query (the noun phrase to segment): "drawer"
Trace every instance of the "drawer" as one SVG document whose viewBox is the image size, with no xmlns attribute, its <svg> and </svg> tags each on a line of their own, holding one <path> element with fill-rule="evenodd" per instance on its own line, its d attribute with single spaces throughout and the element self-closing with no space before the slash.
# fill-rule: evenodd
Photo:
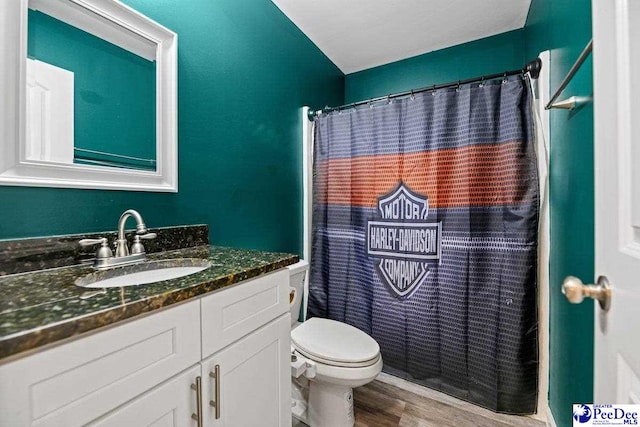
<svg viewBox="0 0 640 427">
<path fill-rule="evenodd" d="M 200 334 L 199 301 L 193 301 L 59 346 L 0 366 L 0 413 L 6 425 L 35 426 L 69 426 L 84 425 L 198 362 L 200 358 Z"/>
<path fill-rule="evenodd" d="M 289 273 L 286 268 L 254 279 L 242 282 L 237 285 L 201 299 L 202 337 L 202 359 L 207 357 L 279 316 L 289 311 Z"/>
</svg>

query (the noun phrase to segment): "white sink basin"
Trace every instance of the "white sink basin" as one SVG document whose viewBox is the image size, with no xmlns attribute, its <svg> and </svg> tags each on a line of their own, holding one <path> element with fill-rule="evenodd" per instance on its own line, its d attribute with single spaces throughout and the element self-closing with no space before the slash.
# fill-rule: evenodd
<svg viewBox="0 0 640 427">
<path fill-rule="evenodd" d="M 179 278 L 194 274 L 204 270 L 211 266 L 211 262 L 201 259 L 174 259 L 168 260 L 150 261 L 104 271 L 95 272 L 76 280 L 75 285 L 87 288 L 106 288 L 135 286 L 147 284 Z"/>
</svg>

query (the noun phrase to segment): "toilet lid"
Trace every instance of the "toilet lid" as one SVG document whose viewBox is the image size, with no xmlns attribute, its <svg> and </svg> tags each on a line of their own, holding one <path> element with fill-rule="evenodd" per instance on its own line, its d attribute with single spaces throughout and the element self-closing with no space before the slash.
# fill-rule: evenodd
<svg viewBox="0 0 640 427">
<path fill-rule="evenodd" d="M 311 318 L 294 329 L 291 333 L 291 338 L 294 345 L 300 352 L 311 358 L 316 358 L 322 362 L 335 362 L 339 364 L 361 364 L 365 362 L 375 362 L 378 358 L 380 349 L 378 343 L 363 331 L 344 323 L 322 318 Z"/>
</svg>

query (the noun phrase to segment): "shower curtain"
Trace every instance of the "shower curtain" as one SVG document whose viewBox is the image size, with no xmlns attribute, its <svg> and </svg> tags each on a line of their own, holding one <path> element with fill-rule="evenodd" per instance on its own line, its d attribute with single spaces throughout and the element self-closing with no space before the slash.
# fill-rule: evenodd
<svg viewBox="0 0 640 427">
<path fill-rule="evenodd" d="M 502 413 L 531 414 L 536 410 L 538 354 L 537 339 L 537 276 L 538 180 L 534 147 L 530 89 L 527 77 L 517 76 L 506 79 L 416 94 L 405 98 L 321 115 L 315 122 L 313 197 L 312 257 L 307 314 L 346 322 L 370 334 L 380 345 L 385 371 Z"/>
</svg>

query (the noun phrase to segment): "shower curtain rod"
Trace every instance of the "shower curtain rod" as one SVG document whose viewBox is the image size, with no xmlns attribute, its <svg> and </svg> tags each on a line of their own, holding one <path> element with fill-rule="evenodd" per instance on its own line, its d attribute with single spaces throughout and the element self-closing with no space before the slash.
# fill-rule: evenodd
<svg viewBox="0 0 640 427">
<path fill-rule="evenodd" d="M 360 105 L 407 96 L 422 92 L 452 87 L 472 83 L 520 74 L 530 73 L 532 79 L 538 78 L 542 64 L 541 59 L 537 58 L 528 63 L 521 69 L 513 70 L 464 80 L 460 80 L 451 82 L 398 93 L 342 105 L 335 107 L 326 106 L 325 108 L 316 111 L 308 110 L 308 118 L 312 121 L 317 117 L 323 113 L 328 113 L 332 111 L 337 111 L 355 107 Z"/>
</svg>

